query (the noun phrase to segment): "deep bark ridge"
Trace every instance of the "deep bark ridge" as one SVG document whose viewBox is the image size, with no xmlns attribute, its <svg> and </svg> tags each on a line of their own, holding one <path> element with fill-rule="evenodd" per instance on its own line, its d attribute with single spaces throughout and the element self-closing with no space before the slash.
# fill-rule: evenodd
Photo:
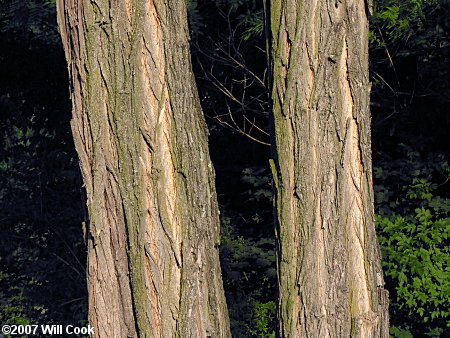
<svg viewBox="0 0 450 338">
<path fill-rule="evenodd" d="M 274 134 L 273 146 L 276 195 L 277 242 L 279 278 L 279 296 L 280 336 L 285 337 L 325 338 L 330 337 L 389 337 L 388 308 L 388 295 L 385 289 L 374 222 L 370 133 L 370 84 L 368 74 L 368 24 L 364 0 L 326 1 L 322 0 L 294 1 L 276 0 L 271 3 L 272 56 L 273 78 L 272 98 L 274 114 L 273 124 Z"/>
<path fill-rule="evenodd" d="M 87 234 L 88 248 L 89 321 L 94 327 L 96 337 L 230 337 L 228 314 L 222 284 L 218 253 L 219 231 L 218 208 L 214 184 L 215 176 L 208 153 L 207 132 L 195 84 L 190 61 L 185 0 L 169 1 L 57 0 L 58 21 L 70 73 L 73 110 L 72 128 L 86 190 L 90 222 Z"/>
</svg>

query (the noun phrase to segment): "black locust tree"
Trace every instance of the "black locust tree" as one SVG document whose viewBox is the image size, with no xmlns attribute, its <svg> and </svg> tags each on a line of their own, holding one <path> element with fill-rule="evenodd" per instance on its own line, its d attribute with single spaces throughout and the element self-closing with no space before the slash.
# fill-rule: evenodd
<svg viewBox="0 0 450 338">
<path fill-rule="evenodd" d="M 326 1 L 322 0 L 275 0 L 270 3 L 271 50 L 273 75 L 272 97 L 273 113 L 273 157 L 272 168 L 274 172 L 279 282 L 280 337 L 300 338 L 349 337 L 388 337 L 388 295 L 384 288 L 384 281 L 380 261 L 380 252 L 375 232 L 372 178 L 369 101 L 370 97 L 370 85 L 368 71 L 368 32 L 367 7 L 363 0 Z"/>
<path fill-rule="evenodd" d="M 185 1 L 103 0 L 57 0 L 58 22 L 71 79 L 72 129 L 86 191 L 89 220 L 86 233 L 88 248 L 89 323 L 94 327 L 95 337 L 230 337 L 229 323 L 221 278 L 218 251 L 219 222 L 214 173 L 208 152 L 207 132 L 191 67 Z"/>
</svg>

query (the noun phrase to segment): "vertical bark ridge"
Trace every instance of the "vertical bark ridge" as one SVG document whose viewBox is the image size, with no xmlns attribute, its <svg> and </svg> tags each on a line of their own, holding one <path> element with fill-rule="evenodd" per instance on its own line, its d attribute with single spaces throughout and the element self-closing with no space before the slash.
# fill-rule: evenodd
<svg viewBox="0 0 450 338">
<path fill-rule="evenodd" d="M 375 235 L 371 167 L 370 122 L 369 102 L 370 86 L 368 75 L 368 24 L 363 0 L 326 1 L 278 0 L 271 3 L 271 17 L 273 68 L 272 98 L 274 115 L 274 156 L 278 173 L 278 187 L 276 193 L 276 216 L 278 231 L 278 260 L 280 299 L 279 305 L 280 333 L 281 337 L 388 337 L 388 298 L 384 286 L 378 243 Z"/>
<path fill-rule="evenodd" d="M 85 185 L 90 219 L 88 249 L 89 318 L 97 337 L 230 337 L 229 324 L 218 256 L 219 224 L 215 187 L 215 176 L 208 153 L 207 130 L 201 109 L 190 62 L 185 2 L 180 0 L 175 2 L 132 0 L 121 1 L 115 0 L 58 0 L 58 21 L 69 67 L 73 108 L 72 129 Z"/>
</svg>

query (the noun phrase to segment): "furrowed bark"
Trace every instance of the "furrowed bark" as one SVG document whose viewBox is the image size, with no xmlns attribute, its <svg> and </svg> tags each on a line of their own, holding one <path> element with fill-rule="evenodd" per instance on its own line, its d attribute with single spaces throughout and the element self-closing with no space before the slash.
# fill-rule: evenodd
<svg viewBox="0 0 450 338">
<path fill-rule="evenodd" d="M 190 63 L 185 1 L 103 0 L 57 0 L 58 21 L 70 73 L 73 109 L 72 128 L 86 190 L 89 215 L 88 251 L 89 321 L 98 337 L 230 337 L 228 314 L 222 284 L 218 253 L 219 231 L 218 209 L 215 188 L 215 176 L 208 152 L 207 132 Z"/>
<path fill-rule="evenodd" d="M 380 253 L 374 226 L 374 217 L 370 135 L 370 84 L 368 76 L 368 24 L 364 0 L 327 1 L 323 0 L 297 1 L 275 0 L 271 2 L 271 18 L 273 69 L 272 103 L 273 107 L 273 153 L 278 181 L 275 198 L 278 239 L 279 303 L 280 337 L 306 337 L 310 338 L 341 337 L 389 337 L 388 302 L 380 261 Z"/>
</svg>

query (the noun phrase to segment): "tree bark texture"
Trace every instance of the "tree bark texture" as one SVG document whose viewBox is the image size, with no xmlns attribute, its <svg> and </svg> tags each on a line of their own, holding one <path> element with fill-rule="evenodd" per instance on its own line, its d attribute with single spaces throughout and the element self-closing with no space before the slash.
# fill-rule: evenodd
<svg viewBox="0 0 450 338">
<path fill-rule="evenodd" d="M 310 338 L 343 337 L 389 337 L 388 295 L 385 289 L 380 260 L 380 251 L 375 232 L 374 217 L 370 132 L 370 84 L 368 74 L 368 22 L 364 0 L 273 0 L 271 4 L 272 59 L 273 75 L 272 97 L 273 111 L 273 148 L 276 194 L 275 200 L 278 246 L 280 337 L 306 337 Z"/>
<path fill-rule="evenodd" d="M 73 109 L 72 128 L 86 190 L 89 215 L 88 253 L 89 320 L 97 337 L 230 337 L 228 314 L 222 284 L 218 252 L 219 232 L 218 208 L 214 184 L 215 176 L 208 152 L 207 130 L 202 113 L 190 62 L 185 0 L 147 0 L 57 0 L 58 21 L 70 73 Z"/>
</svg>

